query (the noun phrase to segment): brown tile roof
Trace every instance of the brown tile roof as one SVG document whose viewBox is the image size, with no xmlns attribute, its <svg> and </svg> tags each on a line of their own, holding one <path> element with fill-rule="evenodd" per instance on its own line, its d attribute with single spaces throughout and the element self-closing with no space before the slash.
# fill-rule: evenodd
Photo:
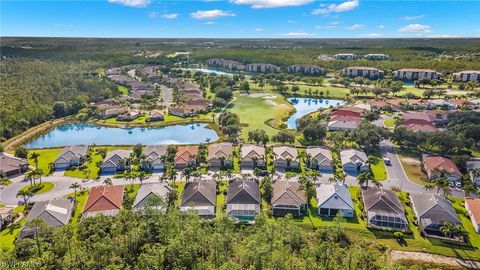
<svg viewBox="0 0 480 270">
<path fill-rule="evenodd" d="M 458 168 L 451 159 L 446 158 L 441 156 L 423 156 L 423 161 L 425 165 L 427 171 L 431 172 L 435 170 L 435 169 L 443 171 L 445 171 L 451 174 L 462 175 Z"/>
<path fill-rule="evenodd" d="M 226 142 L 222 143 L 219 143 L 210 145 L 208 148 L 208 156 L 207 160 L 211 160 L 217 158 L 225 157 L 226 158 L 231 157 L 233 153 L 233 144 L 231 143 Z"/>
<path fill-rule="evenodd" d="M 407 120 L 403 121 L 403 125 L 407 128 L 406 129 L 416 132 L 417 131 L 426 131 L 428 132 L 433 131 L 437 131 L 438 129 L 431 123 L 426 121 L 414 119 L 409 119 L 411 120 Z"/>
<path fill-rule="evenodd" d="M 480 199 L 478 198 L 467 198 L 466 197 L 465 202 L 468 206 L 470 209 L 471 214 L 474 218 L 478 225 L 480 225 Z"/>
<path fill-rule="evenodd" d="M 97 186 L 92 188 L 87 199 L 84 209 L 84 213 L 91 212 L 96 212 L 114 210 L 118 210 L 122 208 L 124 190 L 123 186 L 118 185 L 116 186 Z"/>
<path fill-rule="evenodd" d="M 193 158 L 190 157 L 194 156 L 197 156 L 199 152 L 199 150 L 198 146 L 179 146 L 177 149 L 177 151 L 175 157 L 175 163 L 186 163 Z"/>
<path fill-rule="evenodd" d="M 334 110 L 331 114 L 330 113 L 331 117 L 335 116 L 354 117 L 359 118 L 361 117 L 362 109 L 355 107 L 344 107 L 346 108 L 341 108 L 335 111 Z"/>
<path fill-rule="evenodd" d="M 26 166 L 28 165 L 28 161 L 24 159 L 19 158 L 3 152 L 0 152 L 0 171 L 1 171 L 6 174 L 10 172 L 19 170 L 22 166 Z"/>
</svg>

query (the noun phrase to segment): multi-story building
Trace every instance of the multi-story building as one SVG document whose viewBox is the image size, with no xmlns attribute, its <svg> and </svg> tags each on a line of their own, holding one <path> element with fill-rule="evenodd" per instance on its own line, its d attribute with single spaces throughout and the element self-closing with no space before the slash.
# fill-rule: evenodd
<svg viewBox="0 0 480 270">
<path fill-rule="evenodd" d="M 464 70 L 466 71 L 462 71 L 453 74 L 454 76 L 454 80 L 457 81 L 465 82 L 470 81 L 480 81 L 480 71 L 470 70 Z"/>
<path fill-rule="evenodd" d="M 364 58 L 368 60 L 383 60 L 388 58 L 388 55 L 384 54 L 368 54 L 364 55 Z"/>
<path fill-rule="evenodd" d="M 310 65 L 296 64 L 297 65 L 292 65 L 288 67 L 288 72 L 293 73 L 312 74 L 320 74 L 324 73 L 324 69 L 314 65 Z"/>
<path fill-rule="evenodd" d="M 356 54 L 348 53 L 343 53 L 339 54 L 335 54 L 334 57 L 335 59 L 342 60 L 355 60 L 357 59 L 357 55 Z"/>
<path fill-rule="evenodd" d="M 208 65 L 213 66 L 219 66 L 223 68 L 234 70 L 245 70 L 245 65 L 237 61 L 223 59 L 213 58 L 215 59 L 211 59 L 207 60 Z"/>
<path fill-rule="evenodd" d="M 252 63 L 246 65 L 246 71 L 249 72 L 264 72 L 266 73 L 277 72 L 281 69 L 277 66 L 272 64 L 262 63 Z"/>
<path fill-rule="evenodd" d="M 349 67 L 342 69 L 342 74 L 343 76 L 354 77 L 365 77 L 373 79 L 375 79 L 383 77 L 383 71 L 376 68 L 368 67 Z"/>
<path fill-rule="evenodd" d="M 401 70 L 394 71 L 394 77 L 398 79 L 403 80 L 414 81 L 421 78 L 436 79 L 438 78 L 438 74 L 436 71 L 427 69 L 399 69 Z"/>
</svg>

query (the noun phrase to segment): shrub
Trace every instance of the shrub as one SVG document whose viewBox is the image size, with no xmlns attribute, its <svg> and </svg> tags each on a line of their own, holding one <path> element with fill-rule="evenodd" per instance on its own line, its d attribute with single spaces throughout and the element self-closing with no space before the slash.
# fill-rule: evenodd
<svg viewBox="0 0 480 270">
<path fill-rule="evenodd" d="M 404 238 L 404 236 L 402 232 L 394 232 L 394 234 L 393 234 L 396 239 L 400 240 Z"/>
</svg>

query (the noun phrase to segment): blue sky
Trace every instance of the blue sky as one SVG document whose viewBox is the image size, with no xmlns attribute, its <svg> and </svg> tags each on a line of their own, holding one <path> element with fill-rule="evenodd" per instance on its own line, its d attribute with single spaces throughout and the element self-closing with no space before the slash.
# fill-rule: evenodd
<svg viewBox="0 0 480 270">
<path fill-rule="evenodd" d="M 166 37 L 191 38 L 195 37 L 242 38 L 374 38 L 406 37 L 480 37 L 480 1 L 398 1 L 346 0 L 334 1 L 288 0 L 172 1 L 138 0 L 51 1 L 34 1 L 1 0 L 0 5 L 0 36 L 54 36 L 77 37 Z"/>
</svg>

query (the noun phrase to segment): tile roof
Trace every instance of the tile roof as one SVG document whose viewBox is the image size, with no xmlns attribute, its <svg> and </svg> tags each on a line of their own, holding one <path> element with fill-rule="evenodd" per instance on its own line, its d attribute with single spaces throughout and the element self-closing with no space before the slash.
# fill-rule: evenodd
<svg viewBox="0 0 480 270">
<path fill-rule="evenodd" d="M 233 143 L 224 142 L 223 143 L 219 143 L 210 145 L 208 148 L 208 155 L 207 160 L 210 160 L 218 158 L 227 158 L 232 156 L 233 154 Z"/>
<path fill-rule="evenodd" d="M 462 175 L 458 168 L 452 160 L 441 156 L 423 156 L 423 162 L 425 165 L 427 171 L 432 172 L 436 169 L 436 170 L 445 171 L 451 174 Z"/>
<path fill-rule="evenodd" d="M 66 199 L 53 199 L 49 201 L 44 201 L 36 202 L 30 211 L 26 221 L 30 221 L 36 218 L 42 218 L 46 222 L 47 226 L 51 226 L 56 227 L 60 224 L 62 225 L 67 224 L 71 217 L 72 212 L 73 208 L 73 201 Z"/>
<path fill-rule="evenodd" d="M 88 146 L 84 145 L 71 145 L 73 146 L 68 146 L 64 147 L 62 151 L 57 157 L 54 162 L 55 163 L 64 161 L 69 162 L 74 158 L 82 159 L 87 153 L 88 149 Z"/>
<path fill-rule="evenodd" d="M 198 180 L 196 181 L 186 183 L 185 187 L 182 193 L 181 207 L 188 206 L 216 206 L 216 182 L 212 180 Z"/>
<path fill-rule="evenodd" d="M 108 152 L 102 164 L 102 167 L 110 165 L 117 166 L 120 164 L 120 160 L 124 159 L 129 158 L 131 153 L 132 153 L 132 150 L 118 149 L 117 150 L 113 150 Z"/>
<path fill-rule="evenodd" d="M 368 160 L 366 153 L 360 150 L 356 149 L 344 149 L 340 151 L 341 164 L 345 164 L 351 162 L 356 164 L 360 163 L 362 164 L 367 162 Z"/>
<path fill-rule="evenodd" d="M 319 163 L 321 163 L 325 160 L 329 161 L 330 163 L 332 160 L 332 155 L 330 149 L 329 149 L 325 147 L 319 147 L 314 146 L 310 147 L 307 147 L 306 151 L 307 155 L 310 155 L 312 159 L 316 159 L 319 155 L 320 157 Z"/>
<path fill-rule="evenodd" d="M 404 213 L 403 207 L 399 199 L 394 191 L 384 189 L 367 187 L 366 189 L 362 189 L 362 195 L 364 201 L 365 211 L 369 211 L 390 213 L 399 214 L 403 215 Z"/>
<path fill-rule="evenodd" d="M 242 159 L 244 159 L 248 157 L 251 158 L 256 157 L 260 158 L 265 156 L 265 148 L 262 146 L 255 145 L 251 144 L 245 144 L 241 146 L 241 155 Z"/>
<path fill-rule="evenodd" d="M 134 202 L 133 205 L 134 208 L 138 206 L 141 202 L 145 200 L 148 196 L 153 195 L 158 197 L 165 201 L 165 199 L 168 193 L 171 189 L 166 183 L 147 183 L 141 185 L 138 191 Z"/>
<path fill-rule="evenodd" d="M 271 206 L 282 205 L 292 205 L 299 206 L 303 205 L 307 203 L 306 199 L 306 195 L 304 191 L 300 187 L 300 183 L 295 181 L 276 181 L 273 185 L 273 190 L 271 202 Z"/>
<path fill-rule="evenodd" d="M 120 210 L 122 207 L 123 197 L 124 191 L 124 187 L 120 185 L 113 186 L 109 186 L 96 186 L 91 189 L 84 208 L 84 213 L 93 212 L 101 212 L 115 210 Z"/>
<path fill-rule="evenodd" d="M 291 146 L 275 146 L 274 148 L 273 146 L 274 159 L 276 160 L 281 159 L 285 160 L 287 159 L 296 160 L 298 155 L 297 153 L 297 149 L 295 147 Z"/>
<path fill-rule="evenodd" d="M 198 146 L 179 146 L 177 149 L 177 151 L 175 157 L 175 163 L 186 163 L 192 159 L 192 157 L 196 157 L 198 155 L 199 151 L 199 150 Z"/>
<path fill-rule="evenodd" d="M 261 204 L 261 199 L 259 186 L 256 180 L 245 180 L 237 178 L 230 181 L 227 193 L 226 204 Z"/>
<path fill-rule="evenodd" d="M 22 166 L 26 166 L 28 165 L 28 161 L 3 152 L 0 152 L 0 169 L 3 173 L 7 173 L 13 171 L 19 170 Z"/>
<path fill-rule="evenodd" d="M 412 202 L 414 208 L 418 218 L 424 220 L 421 224 L 428 225 L 436 221 L 442 221 L 439 223 L 450 222 L 456 224 L 460 224 L 460 221 L 454 209 L 449 201 L 443 197 L 437 194 L 427 194 L 424 193 L 420 194 L 412 194 L 410 195 Z"/>
<path fill-rule="evenodd" d="M 354 209 L 354 205 L 349 192 L 345 185 L 333 184 L 319 184 L 316 189 L 317 193 L 317 197 L 318 207 L 326 208 L 341 209 L 346 209 L 345 206 L 352 210 Z"/>
</svg>

